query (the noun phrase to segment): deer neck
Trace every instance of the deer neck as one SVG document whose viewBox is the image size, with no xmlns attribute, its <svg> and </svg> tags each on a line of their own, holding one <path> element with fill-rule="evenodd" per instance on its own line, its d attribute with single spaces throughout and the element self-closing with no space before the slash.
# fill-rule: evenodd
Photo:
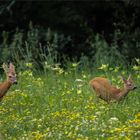
<svg viewBox="0 0 140 140">
<path fill-rule="evenodd" d="M 124 87 L 118 95 L 118 100 L 119 100 L 124 97 L 128 94 L 129 90 Z"/>
<path fill-rule="evenodd" d="M 0 84 L 0 98 L 2 98 L 6 93 L 11 86 L 13 84 L 7 80 L 5 81 L 4 82 Z"/>
</svg>

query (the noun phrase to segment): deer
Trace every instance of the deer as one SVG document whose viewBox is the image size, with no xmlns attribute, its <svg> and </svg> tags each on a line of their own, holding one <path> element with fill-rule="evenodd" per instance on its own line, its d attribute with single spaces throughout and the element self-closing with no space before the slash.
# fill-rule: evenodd
<svg viewBox="0 0 140 140">
<path fill-rule="evenodd" d="M 7 64 L 3 63 L 2 68 L 4 69 L 6 76 L 6 80 L 4 82 L 0 83 L 0 102 L 6 94 L 7 92 L 13 84 L 17 84 L 17 78 L 16 74 L 15 67 L 11 62 L 9 65 L 9 67 Z"/>
<path fill-rule="evenodd" d="M 114 86 L 111 84 L 110 83 L 108 79 L 101 77 L 96 77 L 89 82 L 89 83 L 91 87 L 95 92 L 97 96 L 97 99 L 100 98 L 107 102 L 114 101 L 119 101 L 121 100 L 128 95 L 129 92 L 132 91 L 138 87 L 133 83 L 131 76 L 130 74 L 128 78 L 129 79 L 126 79 L 122 76 L 120 76 L 121 79 L 124 85 L 124 87 L 122 89 L 118 88 L 115 86 Z"/>
</svg>

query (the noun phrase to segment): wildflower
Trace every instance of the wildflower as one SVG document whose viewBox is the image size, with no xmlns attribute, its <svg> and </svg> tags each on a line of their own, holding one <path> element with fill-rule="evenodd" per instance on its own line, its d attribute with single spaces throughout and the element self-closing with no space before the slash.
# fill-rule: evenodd
<svg viewBox="0 0 140 140">
<path fill-rule="evenodd" d="M 83 137 L 79 138 L 76 138 L 76 140 L 88 140 L 90 138 L 86 137 L 81 138 Z"/>
<path fill-rule="evenodd" d="M 83 74 L 83 78 L 86 78 L 88 76 L 84 75 Z"/>
<path fill-rule="evenodd" d="M 75 82 L 83 82 L 83 80 L 81 79 L 76 79 Z"/>
<path fill-rule="evenodd" d="M 72 67 L 77 67 L 78 65 L 78 63 L 72 63 Z"/>
<path fill-rule="evenodd" d="M 102 66 L 97 69 L 103 70 L 107 70 L 108 68 L 108 64 L 102 64 Z"/>
<path fill-rule="evenodd" d="M 77 90 L 77 94 L 81 94 L 83 92 L 81 90 Z"/>
<path fill-rule="evenodd" d="M 118 121 L 118 118 L 114 117 L 110 118 L 110 121 Z"/>
<path fill-rule="evenodd" d="M 33 74 L 31 70 L 27 70 L 21 73 L 20 74 L 20 75 L 32 77 L 33 75 Z"/>
<path fill-rule="evenodd" d="M 59 74 L 63 74 L 64 72 L 64 71 L 61 67 L 59 70 Z"/>
<path fill-rule="evenodd" d="M 26 94 L 22 92 L 21 94 L 20 92 L 20 95 L 26 98 L 27 96 L 28 98 L 27 94 Z"/>
<path fill-rule="evenodd" d="M 78 63 L 72 63 L 72 67 L 75 68 L 80 64 Z"/>
<path fill-rule="evenodd" d="M 116 117 L 111 117 L 109 120 L 110 125 L 111 124 L 114 124 L 120 120 Z"/>
<path fill-rule="evenodd" d="M 43 139 L 45 135 L 37 131 L 38 132 L 32 132 L 32 135 L 34 135 L 34 139 L 37 140 L 43 140 Z"/>
<path fill-rule="evenodd" d="M 135 65 L 132 67 L 133 70 L 138 71 L 139 69 L 139 67 Z"/>
<path fill-rule="evenodd" d="M 140 111 L 136 116 L 135 114 L 135 118 L 140 118 Z"/>
<path fill-rule="evenodd" d="M 44 63 L 44 69 L 51 69 L 51 65 L 49 65 L 47 61 Z"/>
<path fill-rule="evenodd" d="M 116 128 L 115 131 L 120 132 L 122 132 L 122 129 L 120 128 Z"/>
</svg>

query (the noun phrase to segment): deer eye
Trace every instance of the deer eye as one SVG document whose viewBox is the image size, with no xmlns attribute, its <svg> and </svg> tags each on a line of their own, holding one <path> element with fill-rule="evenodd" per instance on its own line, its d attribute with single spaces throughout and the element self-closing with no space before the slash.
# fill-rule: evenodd
<svg viewBox="0 0 140 140">
<path fill-rule="evenodd" d="M 9 78 L 12 78 L 12 76 L 9 76 Z"/>
</svg>

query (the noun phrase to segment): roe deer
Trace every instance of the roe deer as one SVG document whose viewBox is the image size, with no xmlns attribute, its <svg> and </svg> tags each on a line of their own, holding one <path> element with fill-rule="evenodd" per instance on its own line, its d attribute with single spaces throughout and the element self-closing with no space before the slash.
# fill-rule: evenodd
<svg viewBox="0 0 140 140">
<path fill-rule="evenodd" d="M 0 83 L 0 102 L 2 99 L 4 95 L 5 97 L 6 92 L 8 91 L 12 84 L 17 84 L 17 81 L 15 69 L 14 65 L 11 63 L 9 64 L 9 68 L 4 62 L 2 66 L 6 74 L 6 78 L 8 78 L 2 83 Z"/>
<path fill-rule="evenodd" d="M 101 77 L 97 77 L 91 80 L 90 83 L 91 86 L 95 91 L 98 97 L 108 102 L 112 100 L 117 101 L 118 101 L 125 97 L 128 93 L 128 92 L 137 88 L 134 84 L 131 78 L 131 76 L 130 74 L 127 80 L 121 76 L 121 78 L 124 84 L 124 88 L 120 89 L 116 88 L 116 87 L 111 85 L 109 81 L 105 78 Z"/>
</svg>

